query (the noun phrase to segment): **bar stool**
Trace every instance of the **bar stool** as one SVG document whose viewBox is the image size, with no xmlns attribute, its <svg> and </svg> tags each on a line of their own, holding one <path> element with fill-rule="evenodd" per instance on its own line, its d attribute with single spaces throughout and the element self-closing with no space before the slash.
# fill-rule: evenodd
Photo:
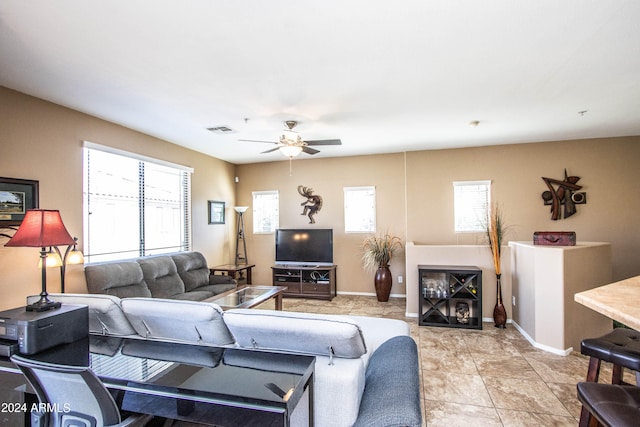
<svg viewBox="0 0 640 427">
<path fill-rule="evenodd" d="M 601 361 L 612 362 L 613 368 L 611 383 L 615 385 L 625 384 L 623 380 L 624 368 L 626 368 L 636 371 L 636 383 L 640 386 L 640 332 L 634 330 L 623 328 L 617 328 L 602 337 L 586 339 L 581 342 L 581 353 L 590 357 L 586 381 L 588 383 L 598 383 Z M 579 426 L 584 427 L 588 426 L 591 418 L 590 414 L 587 408 L 583 404 Z"/>
<path fill-rule="evenodd" d="M 625 427 L 638 426 L 640 419 L 640 388 L 635 386 L 616 385 L 582 382 L 577 384 L 577 393 L 579 401 L 583 404 L 583 411 L 585 408 L 597 420 L 599 424 L 608 427 Z"/>
</svg>

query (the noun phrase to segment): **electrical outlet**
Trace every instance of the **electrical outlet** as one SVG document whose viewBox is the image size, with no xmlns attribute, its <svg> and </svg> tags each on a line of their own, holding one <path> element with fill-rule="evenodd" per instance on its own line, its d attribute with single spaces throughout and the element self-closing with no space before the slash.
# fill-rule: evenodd
<svg viewBox="0 0 640 427">
<path fill-rule="evenodd" d="M 399 276 L 398 277 L 398 283 L 403 283 L 403 276 L 401 275 Z"/>
<path fill-rule="evenodd" d="M 512 296 L 512 305 L 515 306 L 516 306 L 516 296 Z"/>
</svg>

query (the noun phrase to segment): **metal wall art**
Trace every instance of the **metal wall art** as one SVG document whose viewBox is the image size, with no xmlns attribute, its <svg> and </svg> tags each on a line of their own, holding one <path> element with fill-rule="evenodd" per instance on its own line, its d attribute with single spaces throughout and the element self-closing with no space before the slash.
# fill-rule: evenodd
<svg viewBox="0 0 640 427">
<path fill-rule="evenodd" d="M 586 192 L 577 192 L 583 187 L 576 184 L 581 178 L 576 176 L 568 176 L 565 168 L 563 181 L 551 178 L 541 177 L 549 189 L 540 195 L 544 201 L 544 205 L 551 205 L 551 220 L 558 220 L 562 218 L 566 219 L 575 214 L 577 211 L 576 205 L 581 204 L 586 204 Z"/>
<path fill-rule="evenodd" d="M 298 187 L 298 191 L 300 195 L 306 198 L 305 202 L 301 203 L 301 206 L 303 206 L 303 211 L 300 215 L 305 215 L 309 217 L 310 221 L 310 225 L 315 223 L 313 216 L 321 210 L 323 202 L 322 197 L 318 195 L 313 195 L 313 190 L 314 189 L 300 185 Z"/>
</svg>

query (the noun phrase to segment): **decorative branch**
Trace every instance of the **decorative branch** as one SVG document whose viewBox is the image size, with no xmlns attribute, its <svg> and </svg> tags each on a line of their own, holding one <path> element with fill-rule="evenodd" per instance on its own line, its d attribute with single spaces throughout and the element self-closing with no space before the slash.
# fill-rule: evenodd
<svg viewBox="0 0 640 427">
<path fill-rule="evenodd" d="M 497 275 L 501 275 L 501 248 L 505 232 L 505 228 L 501 210 L 497 204 L 494 204 L 488 213 L 487 225 L 486 230 L 489 246 L 492 254 L 494 266 Z"/>
</svg>

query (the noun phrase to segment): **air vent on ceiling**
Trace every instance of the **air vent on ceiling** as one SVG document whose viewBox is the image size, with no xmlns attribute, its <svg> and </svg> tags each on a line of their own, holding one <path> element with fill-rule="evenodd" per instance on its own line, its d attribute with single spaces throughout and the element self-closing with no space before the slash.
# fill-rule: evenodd
<svg viewBox="0 0 640 427">
<path fill-rule="evenodd" d="M 235 131 L 229 127 L 227 126 L 217 126 L 213 127 L 209 127 L 206 129 L 214 133 L 223 135 L 224 134 L 234 133 Z"/>
</svg>

